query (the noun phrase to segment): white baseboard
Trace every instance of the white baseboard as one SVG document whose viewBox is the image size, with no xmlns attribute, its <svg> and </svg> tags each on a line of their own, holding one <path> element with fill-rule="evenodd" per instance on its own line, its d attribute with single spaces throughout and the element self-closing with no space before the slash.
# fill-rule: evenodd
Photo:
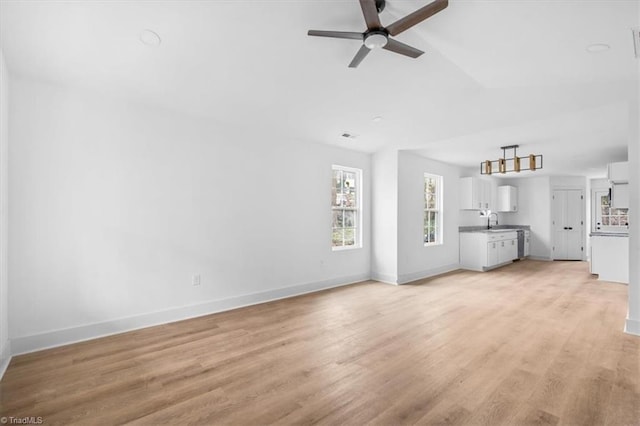
<svg viewBox="0 0 640 426">
<path fill-rule="evenodd" d="M 7 341 L 4 349 L 0 355 L 0 380 L 1 380 L 5 373 L 11 360 L 11 342 Z"/>
<path fill-rule="evenodd" d="M 535 256 L 534 256 L 531 255 L 526 258 L 528 259 L 542 261 L 552 261 L 553 259 L 549 257 Z"/>
<path fill-rule="evenodd" d="M 369 280 L 369 273 L 352 276 L 335 278 L 319 282 L 309 283 L 224 299 L 217 300 L 129 317 L 64 329 L 11 339 L 12 355 L 22 354 L 125 332 L 211 314 L 300 295 Z"/>
<path fill-rule="evenodd" d="M 628 318 L 627 317 L 625 324 L 624 332 L 630 334 L 640 336 L 640 321 Z"/>
<path fill-rule="evenodd" d="M 371 277 L 371 279 L 379 282 L 387 284 L 398 285 L 398 280 L 396 276 L 388 274 L 384 274 L 376 272 L 372 272 Z"/>
<path fill-rule="evenodd" d="M 404 284 L 418 280 L 428 278 L 450 272 L 460 269 L 460 265 L 456 263 L 442 266 L 437 268 L 405 274 L 400 275 L 398 278 L 398 284 Z"/>
</svg>

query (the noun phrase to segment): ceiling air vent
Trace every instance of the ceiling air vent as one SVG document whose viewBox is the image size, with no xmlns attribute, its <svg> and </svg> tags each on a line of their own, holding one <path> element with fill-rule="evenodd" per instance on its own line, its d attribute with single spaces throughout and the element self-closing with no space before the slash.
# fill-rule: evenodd
<svg viewBox="0 0 640 426">
<path fill-rule="evenodd" d="M 633 28 L 632 30 L 634 41 L 635 57 L 639 59 L 640 59 L 640 28 Z"/>
</svg>

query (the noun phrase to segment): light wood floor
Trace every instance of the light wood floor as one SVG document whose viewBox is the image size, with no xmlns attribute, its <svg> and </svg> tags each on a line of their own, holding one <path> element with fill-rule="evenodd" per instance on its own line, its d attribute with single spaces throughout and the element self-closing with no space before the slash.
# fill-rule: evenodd
<svg viewBox="0 0 640 426">
<path fill-rule="evenodd" d="M 627 286 L 600 282 L 589 276 L 587 263 L 522 261 L 489 273 L 459 272 L 401 287 L 369 282 L 16 357 L 0 383 L 0 411 L 2 416 L 41 416 L 47 424 L 159 424 L 311 424 L 498 424 L 640 425 L 640 338 L 624 334 Z"/>
</svg>

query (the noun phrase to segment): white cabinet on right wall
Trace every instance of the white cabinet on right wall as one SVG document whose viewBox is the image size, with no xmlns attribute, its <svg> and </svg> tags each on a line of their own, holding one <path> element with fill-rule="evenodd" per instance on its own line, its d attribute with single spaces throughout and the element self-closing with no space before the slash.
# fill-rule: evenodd
<svg viewBox="0 0 640 426">
<path fill-rule="evenodd" d="M 628 162 L 618 162 L 608 164 L 608 171 L 607 176 L 611 186 L 610 199 L 611 208 L 629 208 L 629 187 L 628 183 L 629 179 Z"/>
<path fill-rule="evenodd" d="M 607 177 L 611 184 L 628 183 L 629 179 L 629 171 L 628 162 L 617 162 L 608 164 L 607 173 Z"/>
<path fill-rule="evenodd" d="M 611 198 L 610 202 L 612 208 L 623 209 L 629 209 L 629 184 L 612 184 L 611 193 Z"/>
<path fill-rule="evenodd" d="M 518 210 L 517 188 L 509 185 L 498 186 L 497 209 L 498 212 L 517 212 Z"/>
</svg>

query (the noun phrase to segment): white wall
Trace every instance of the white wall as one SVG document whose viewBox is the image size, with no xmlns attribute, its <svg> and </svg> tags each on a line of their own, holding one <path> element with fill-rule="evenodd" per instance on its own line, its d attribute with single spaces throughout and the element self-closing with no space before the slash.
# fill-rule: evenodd
<svg viewBox="0 0 640 426">
<path fill-rule="evenodd" d="M 373 215 L 372 220 L 372 232 L 373 236 L 372 251 L 372 268 L 371 275 L 373 279 L 389 283 L 397 283 L 398 273 L 398 192 L 397 188 L 398 182 L 398 151 L 389 149 L 379 151 L 373 155 L 372 162 L 373 175 L 372 180 L 373 189 L 372 200 Z"/>
<path fill-rule="evenodd" d="M 629 249 L 630 280 L 628 291 L 628 313 L 626 321 L 625 330 L 629 333 L 640 335 L 640 117 L 640 60 L 638 60 L 636 77 L 634 90 L 630 92 L 629 107 L 629 131 L 628 154 L 630 177 L 630 187 L 629 230 L 630 234 Z M 640 21 L 640 9 L 638 13 Z"/>
<path fill-rule="evenodd" d="M 460 210 L 459 215 L 459 226 L 487 226 L 487 217 L 483 215 L 478 211 L 464 210 Z"/>
<path fill-rule="evenodd" d="M 399 154 L 398 186 L 398 282 L 403 283 L 457 269 L 459 265 L 459 242 L 458 231 L 460 210 L 458 201 L 460 168 L 421 157 L 402 150 Z M 423 236 L 424 188 L 424 173 L 439 175 L 443 177 L 443 245 L 424 247 Z"/>
<path fill-rule="evenodd" d="M 531 229 L 531 243 L 530 247 L 531 257 L 541 259 L 547 260 L 551 259 L 552 244 L 551 223 L 551 189 L 550 178 L 547 176 L 523 178 L 506 180 L 502 183 L 518 187 L 518 212 L 512 213 L 499 213 L 500 224 L 525 225 L 530 225 Z"/>
<path fill-rule="evenodd" d="M 9 210 L 10 222 L 10 334 L 15 353 L 147 325 L 307 291 L 363 280 L 370 277 L 370 191 L 371 155 L 316 144 L 301 143 L 251 129 L 250 121 L 245 129 L 225 129 L 215 123 L 141 105 L 134 105 L 79 90 L 12 78 Z M 331 167 L 332 163 L 364 169 L 364 245 L 363 249 L 331 252 Z M 201 274 L 202 285 L 192 286 L 192 274 Z"/>
<path fill-rule="evenodd" d="M 9 343 L 9 333 L 8 324 L 9 320 L 8 305 L 8 144 L 9 134 L 8 130 L 9 82 L 9 76 L 2 50 L 0 50 L 0 377 L 1 377 L 8 363 L 11 351 Z"/>
</svg>

